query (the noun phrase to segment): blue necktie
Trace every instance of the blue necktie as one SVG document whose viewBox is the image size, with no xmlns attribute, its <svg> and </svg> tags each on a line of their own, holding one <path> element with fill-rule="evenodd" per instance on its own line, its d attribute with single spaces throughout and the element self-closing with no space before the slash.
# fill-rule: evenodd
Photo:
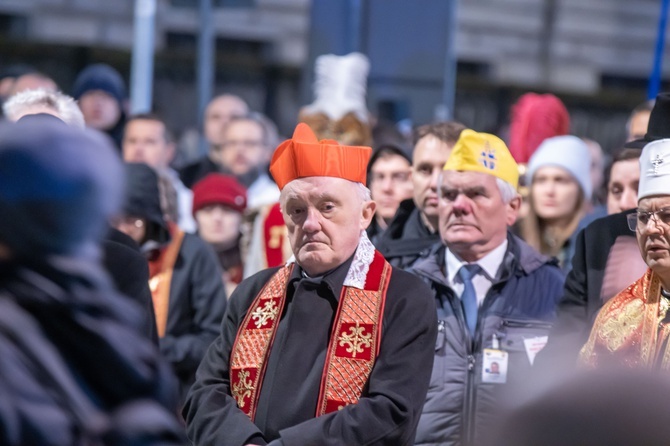
<svg viewBox="0 0 670 446">
<path fill-rule="evenodd" d="M 478 313 L 478 308 L 476 292 L 471 279 L 479 272 L 480 268 L 478 264 L 468 264 L 461 267 L 458 273 L 464 284 L 464 290 L 461 296 L 462 303 L 466 320 L 466 324 L 470 332 L 473 337 L 476 328 Z"/>
</svg>

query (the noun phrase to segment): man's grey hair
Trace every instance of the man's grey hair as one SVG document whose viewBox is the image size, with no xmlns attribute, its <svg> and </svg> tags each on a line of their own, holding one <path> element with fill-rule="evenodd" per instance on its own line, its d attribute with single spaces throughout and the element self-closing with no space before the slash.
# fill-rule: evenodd
<svg viewBox="0 0 670 446">
<path fill-rule="evenodd" d="M 53 110 L 56 116 L 63 120 L 66 124 L 83 129 L 85 125 L 84 117 L 76 102 L 72 97 L 59 92 L 42 89 L 36 89 L 32 90 L 25 90 L 10 97 L 3 105 L 3 112 L 9 121 L 16 121 L 32 108 L 39 106 Z"/>
<path fill-rule="evenodd" d="M 506 181 L 500 178 L 496 177 L 496 183 L 500 193 L 502 201 L 506 204 L 510 203 L 515 197 L 519 196 L 519 194 L 516 189 L 516 188 Z M 439 175 L 438 180 L 438 184 L 442 184 L 444 172 L 443 170 Z M 438 195 L 441 199 L 442 195 L 441 188 L 438 186 Z"/>
<path fill-rule="evenodd" d="M 370 189 L 363 184 L 359 182 L 356 183 L 358 190 L 359 196 L 363 202 L 370 201 L 372 200 L 371 196 L 371 192 Z"/>
<path fill-rule="evenodd" d="M 515 198 L 519 195 L 515 187 L 506 181 L 500 178 L 496 178 L 496 182 L 500 192 L 502 200 L 505 204 L 509 203 Z"/>
</svg>

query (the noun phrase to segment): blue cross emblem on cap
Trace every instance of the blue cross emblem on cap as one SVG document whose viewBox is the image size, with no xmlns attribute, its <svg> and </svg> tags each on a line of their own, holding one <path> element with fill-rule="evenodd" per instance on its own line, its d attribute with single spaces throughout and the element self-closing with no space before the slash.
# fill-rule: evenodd
<svg viewBox="0 0 670 446">
<path fill-rule="evenodd" d="M 497 159 L 495 155 L 495 150 L 491 148 L 487 141 L 485 147 L 482 151 L 480 155 L 480 163 L 485 167 L 491 170 L 495 169 Z"/>
</svg>

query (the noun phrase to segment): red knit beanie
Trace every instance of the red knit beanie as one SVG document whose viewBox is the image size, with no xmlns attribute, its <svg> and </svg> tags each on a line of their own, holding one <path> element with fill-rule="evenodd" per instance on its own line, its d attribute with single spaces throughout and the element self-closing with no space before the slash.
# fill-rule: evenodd
<svg viewBox="0 0 670 446">
<path fill-rule="evenodd" d="M 218 204 L 224 205 L 233 209 L 241 213 L 245 210 L 247 199 L 247 191 L 233 176 L 213 173 L 208 175 L 193 186 L 193 216 L 199 210 L 209 205 Z"/>
</svg>

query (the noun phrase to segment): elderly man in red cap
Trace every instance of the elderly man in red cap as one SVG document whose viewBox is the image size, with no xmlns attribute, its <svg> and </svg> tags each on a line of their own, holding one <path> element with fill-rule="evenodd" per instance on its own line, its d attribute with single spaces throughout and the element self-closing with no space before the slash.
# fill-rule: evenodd
<svg viewBox="0 0 670 446">
<path fill-rule="evenodd" d="M 183 412 L 191 440 L 197 445 L 357 445 L 411 445 L 429 383 L 437 325 L 434 306 L 429 290 L 418 278 L 390 266 L 368 240 L 365 230 L 373 217 L 375 206 L 365 185 L 366 167 L 371 151 L 369 147 L 344 146 L 329 140 L 318 141 L 307 125 L 299 124 L 292 138 L 279 145 L 269 167 L 281 191 L 280 201 L 294 257 L 286 266 L 264 270 L 242 282 L 231 297 L 218 339 L 211 345 L 200 367 Z"/>
</svg>

